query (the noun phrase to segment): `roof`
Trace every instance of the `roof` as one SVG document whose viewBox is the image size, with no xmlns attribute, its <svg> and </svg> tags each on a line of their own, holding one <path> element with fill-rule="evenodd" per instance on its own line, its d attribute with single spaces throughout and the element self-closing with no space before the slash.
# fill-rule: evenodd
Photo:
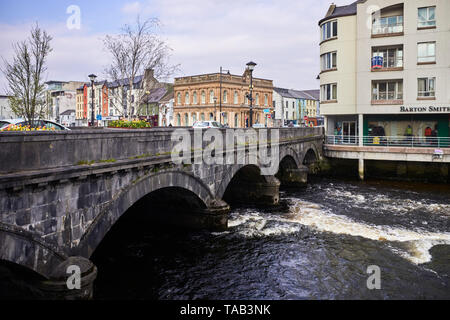
<svg viewBox="0 0 450 320">
<path fill-rule="evenodd" d="M 288 98 L 300 99 L 313 100 L 319 100 L 320 94 L 320 90 L 299 90 L 289 89 L 274 87 L 274 91 L 275 91 L 283 97 Z"/>
<path fill-rule="evenodd" d="M 109 83 L 108 82 L 108 87 L 111 88 L 115 88 L 121 86 L 127 86 L 129 83 L 129 78 L 124 78 L 126 79 L 121 79 L 113 81 Z M 141 76 L 136 76 L 135 75 L 133 84 L 137 84 L 139 83 L 143 80 L 144 76 L 145 75 L 139 75 Z"/>
<path fill-rule="evenodd" d="M 333 4 L 331 5 L 327 14 L 324 18 L 319 21 L 319 25 L 323 23 L 324 21 L 335 18 L 340 17 L 354 15 L 358 14 L 357 13 L 357 4 L 363 1 L 364 0 L 358 0 L 346 6 L 336 6 Z"/>
<path fill-rule="evenodd" d="M 76 112 L 75 111 L 74 109 L 70 109 L 68 110 L 67 110 L 61 113 L 60 115 L 68 116 Z"/>
<path fill-rule="evenodd" d="M 167 88 L 163 87 L 162 88 L 158 88 L 150 90 L 150 94 L 147 95 L 144 99 L 144 103 L 159 103 L 161 99 L 165 96 L 167 92 Z"/>
</svg>

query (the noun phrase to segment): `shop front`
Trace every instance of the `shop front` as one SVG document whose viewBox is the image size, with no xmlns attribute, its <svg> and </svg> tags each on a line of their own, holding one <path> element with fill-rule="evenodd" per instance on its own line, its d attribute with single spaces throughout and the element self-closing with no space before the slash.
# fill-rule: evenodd
<svg viewBox="0 0 450 320">
<path fill-rule="evenodd" d="M 420 143 L 425 146 L 429 144 L 430 146 L 435 145 L 436 141 L 444 141 L 447 146 L 450 129 L 450 114 L 411 114 L 409 115 L 364 115 L 364 122 L 363 131 L 365 137 L 377 137 L 376 142 L 380 137 L 382 142 L 384 137 L 396 137 L 406 139 L 409 141 L 415 141 L 417 145 Z"/>
</svg>

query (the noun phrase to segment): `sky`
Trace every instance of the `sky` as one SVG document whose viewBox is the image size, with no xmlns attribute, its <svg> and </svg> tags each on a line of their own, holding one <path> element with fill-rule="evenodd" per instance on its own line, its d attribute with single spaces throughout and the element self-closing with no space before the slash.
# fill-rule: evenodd
<svg viewBox="0 0 450 320">
<path fill-rule="evenodd" d="M 331 2 L 341 5 L 350 4 L 353 0 L 150 0 L 127 1 L 111 0 L 0 0 L 0 57 L 0 63 L 3 67 L 3 59 L 10 61 L 13 56 L 12 44 L 26 39 L 32 26 L 37 23 L 53 37 L 51 44 L 53 50 L 48 59 L 45 80 L 78 81 L 88 81 L 87 75 L 94 73 L 101 79 L 106 79 L 103 70 L 110 64 L 109 56 L 104 49 L 102 40 L 107 35 L 117 34 L 125 23 L 132 24 L 138 15 L 143 19 L 158 18 L 161 23 L 160 35 L 172 49 L 169 63 L 181 66 L 169 81 L 176 77 L 218 72 L 221 66 L 233 74 L 243 74 L 247 62 L 252 61 L 258 63 L 253 76 L 273 80 L 274 86 L 301 90 L 318 89 L 319 82 L 316 78 L 319 72 L 319 32 L 318 21 L 325 16 Z M 3 74 L 0 74 L 0 94 L 6 93 L 6 84 Z M 79 29 L 76 24 L 74 6 L 79 9 Z"/>
</svg>

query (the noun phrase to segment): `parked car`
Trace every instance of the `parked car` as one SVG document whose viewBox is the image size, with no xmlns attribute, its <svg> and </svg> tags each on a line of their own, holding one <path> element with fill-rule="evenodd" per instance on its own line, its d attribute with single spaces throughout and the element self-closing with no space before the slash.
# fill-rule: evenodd
<svg viewBox="0 0 450 320">
<path fill-rule="evenodd" d="M 204 129 L 211 128 L 222 128 L 222 127 L 218 122 L 214 121 L 198 121 L 194 123 L 193 128 L 206 128 Z"/>
<path fill-rule="evenodd" d="M 62 125 L 52 121 L 48 120 L 33 120 L 34 123 L 35 121 L 36 127 L 39 127 L 54 128 L 54 130 L 59 131 L 66 130 L 70 130 L 70 129 Z M 4 130 L 11 126 L 16 125 L 20 125 L 25 126 L 29 125 L 29 121 L 24 120 L 24 119 L 19 118 L 17 119 L 6 119 L 0 120 L 0 130 Z"/>
<path fill-rule="evenodd" d="M 265 128 L 265 125 L 260 123 L 255 123 L 257 124 L 253 124 L 253 128 Z"/>
</svg>

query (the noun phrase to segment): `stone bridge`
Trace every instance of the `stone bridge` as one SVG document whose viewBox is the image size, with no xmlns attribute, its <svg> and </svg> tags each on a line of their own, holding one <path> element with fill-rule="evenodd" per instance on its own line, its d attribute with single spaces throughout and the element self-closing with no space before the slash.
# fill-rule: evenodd
<svg viewBox="0 0 450 320">
<path fill-rule="evenodd" d="M 223 229 L 227 227 L 229 203 L 242 202 L 272 205 L 278 202 L 280 184 L 293 187 L 305 186 L 309 166 L 322 156 L 323 128 L 301 128 L 217 130 L 223 137 L 212 137 L 201 131 L 186 128 L 182 130 L 189 139 L 174 138 L 175 129 L 161 129 L 147 130 L 80 130 L 64 132 L 6 133 L 0 134 L 0 260 L 30 269 L 42 279 L 40 286 L 49 297 L 82 298 L 92 295 L 92 283 L 96 276 L 96 267 L 88 260 L 111 228 L 131 207 L 140 206 L 142 213 L 151 216 L 158 208 L 162 209 L 158 219 L 200 228 Z M 81 290 L 68 290 L 66 284 L 69 265 L 78 265 L 82 274 Z M 265 145 L 275 170 L 263 172 L 268 165 L 259 152 Z M 212 142 L 221 142 L 224 147 L 211 150 Z M 243 143 L 232 135 L 244 135 Z M 222 154 L 228 160 L 220 163 Z M 265 131 L 267 138 L 260 134 Z"/>
</svg>

